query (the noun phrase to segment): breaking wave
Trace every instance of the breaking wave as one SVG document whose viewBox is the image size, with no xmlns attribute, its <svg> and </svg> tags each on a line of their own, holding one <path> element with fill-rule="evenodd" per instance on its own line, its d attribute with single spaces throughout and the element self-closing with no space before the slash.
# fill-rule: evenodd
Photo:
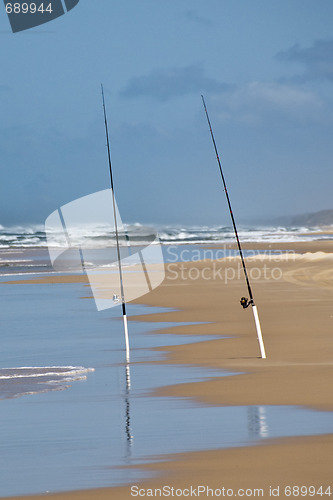
<svg viewBox="0 0 333 500">
<path fill-rule="evenodd" d="M 93 372 L 95 368 L 86 368 L 81 366 L 77 367 L 71 366 L 52 366 L 48 367 L 26 367 L 6 368 L 0 369 L 0 399 L 11 399 L 30 394 L 36 394 L 59 390 L 64 390 L 70 387 L 73 382 L 87 380 L 87 374 Z"/>
<path fill-rule="evenodd" d="M 234 240 L 234 235 L 232 227 L 226 226 L 162 226 L 155 228 L 137 223 L 125 225 L 119 232 L 121 244 L 151 244 L 155 239 L 157 233 L 161 243 L 169 244 L 200 243 L 226 243 Z M 304 241 L 333 238 L 333 228 L 326 230 L 316 227 L 292 227 L 272 226 L 268 227 L 252 226 L 239 226 L 239 238 L 244 242 L 277 242 Z M 48 242 L 43 225 L 5 227 L 0 225 L 0 249 L 46 248 L 49 241 L 53 247 L 61 246 L 59 242 L 63 236 L 56 233 L 48 233 Z M 82 225 L 72 230 L 73 239 L 70 245 L 90 248 L 103 248 L 115 245 L 115 233 L 104 225 Z"/>
</svg>

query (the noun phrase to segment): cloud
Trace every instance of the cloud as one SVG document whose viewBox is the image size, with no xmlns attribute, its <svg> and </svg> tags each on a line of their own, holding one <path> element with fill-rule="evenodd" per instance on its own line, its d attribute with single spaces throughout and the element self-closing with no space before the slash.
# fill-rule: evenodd
<svg viewBox="0 0 333 500">
<path fill-rule="evenodd" d="M 297 88 L 289 85 L 281 84 L 274 82 L 252 82 L 245 87 L 245 93 L 250 102 L 257 104 L 260 103 L 270 104 L 272 107 L 276 107 L 288 109 L 298 109 L 305 106 L 316 104 L 318 103 L 318 99 L 312 92 Z"/>
<path fill-rule="evenodd" d="M 283 84 L 275 82 L 252 82 L 242 86 L 240 86 L 229 93 L 227 99 L 222 96 L 218 99 L 220 103 L 220 116 L 226 119 L 240 122 L 250 125 L 258 125 L 273 119 L 277 119 L 290 120 L 300 122 L 310 118 L 313 120 L 321 115 L 323 108 L 322 100 L 314 93 L 294 85 Z"/>
<path fill-rule="evenodd" d="M 210 26 L 213 24 L 211 20 L 205 17 L 199 15 L 193 10 L 188 10 L 185 12 L 185 16 L 188 21 L 205 26 Z"/>
<path fill-rule="evenodd" d="M 311 47 L 304 48 L 300 47 L 298 43 L 288 49 L 280 52 L 275 55 L 277 60 L 290 63 L 298 63 L 304 66 L 306 72 L 293 78 L 296 81 L 303 82 L 315 79 L 325 79 L 333 81 L 333 40 L 316 40 Z"/>
<path fill-rule="evenodd" d="M 200 65 L 191 65 L 183 68 L 157 69 L 153 70 L 150 75 L 132 78 L 124 89 L 119 94 L 124 98 L 149 97 L 161 101 L 166 101 L 171 98 L 187 95 L 193 93 L 218 93 L 226 91 L 230 89 L 230 85 L 205 76 L 204 68 Z"/>
<path fill-rule="evenodd" d="M 7 92 L 12 90 L 12 87 L 8 85 L 2 84 L 0 84 L 0 92 Z"/>
</svg>

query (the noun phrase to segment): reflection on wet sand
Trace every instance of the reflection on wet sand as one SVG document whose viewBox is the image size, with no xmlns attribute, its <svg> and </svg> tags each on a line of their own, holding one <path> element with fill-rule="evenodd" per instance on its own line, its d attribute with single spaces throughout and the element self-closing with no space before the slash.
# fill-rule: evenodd
<svg viewBox="0 0 333 500">
<path fill-rule="evenodd" d="M 269 437 L 269 429 L 268 425 L 267 420 L 266 410 L 264 406 L 248 406 L 248 423 L 249 437 L 254 438 L 258 437 L 261 438 L 265 438 Z"/>
</svg>

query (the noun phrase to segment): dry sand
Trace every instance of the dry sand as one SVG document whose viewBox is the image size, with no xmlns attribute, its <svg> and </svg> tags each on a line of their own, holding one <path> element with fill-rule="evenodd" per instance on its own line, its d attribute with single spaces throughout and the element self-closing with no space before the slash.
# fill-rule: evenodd
<svg viewBox="0 0 333 500">
<path fill-rule="evenodd" d="M 176 311 L 144 316 L 144 321 L 205 322 L 197 325 L 181 326 L 165 330 L 164 333 L 228 336 L 223 340 L 218 339 L 165 349 L 169 362 L 198 365 L 223 369 L 243 374 L 197 383 L 179 385 L 158 390 L 156 394 L 195 398 L 203 404 L 236 405 L 302 405 L 320 410 L 333 410 L 332 384 L 333 374 L 333 243 L 328 241 L 305 244 L 284 245 L 284 249 L 292 249 L 297 255 L 291 254 L 288 259 L 269 256 L 248 259 L 248 267 L 261 321 L 267 355 L 267 360 L 260 359 L 251 308 L 243 310 L 239 303 L 240 297 L 247 294 L 239 260 L 189 262 L 185 264 L 168 264 L 166 278 L 161 286 L 137 301 L 144 304 L 176 308 Z M 160 488 L 165 485 L 176 488 L 186 488 L 206 485 L 213 489 L 226 487 L 237 493 L 238 489 L 252 489 L 252 495 L 271 499 L 270 488 L 280 487 L 279 498 L 290 498 L 284 490 L 284 486 L 323 486 L 324 490 L 329 486 L 333 495 L 333 435 L 272 440 L 258 446 L 183 454 L 165 458 L 162 463 L 144 466 L 161 475 L 157 478 L 145 481 L 139 486 L 147 491 L 141 498 L 152 496 L 147 488 Z M 132 499 L 130 487 L 123 487 L 49 495 L 44 497 L 62 500 L 87 499 Z M 51 280 L 40 278 L 33 282 L 59 282 L 63 278 L 56 277 Z M 70 281 L 83 281 L 81 276 L 65 278 Z M 318 494 L 314 498 L 329 498 Z M 261 244 L 250 248 L 262 248 Z"/>
</svg>

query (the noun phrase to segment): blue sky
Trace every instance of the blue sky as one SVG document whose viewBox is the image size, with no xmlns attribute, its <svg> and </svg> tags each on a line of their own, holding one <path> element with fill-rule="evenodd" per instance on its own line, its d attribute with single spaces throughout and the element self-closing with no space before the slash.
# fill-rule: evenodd
<svg viewBox="0 0 333 500">
<path fill-rule="evenodd" d="M 109 187 L 100 83 L 104 84 L 109 126 L 117 201 L 124 222 L 168 224 L 229 224 L 229 217 L 200 95 L 204 94 L 214 130 L 235 214 L 238 220 L 267 218 L 332 208 L 333 110 L 332 96 L 333 80 L 333 4 L 331 0 L 168 0 L 143 0 L 126 3 L 120 0 L 80 0 L 79 4 L 64 16 L 37 28 L 13 34 L 3 6 L 0 11 L 0 118 L 1 183 L 0 188 L 0 225 L 30 222 L 42 223 L 54 209 L 79 197 Z"/>
</svg>

